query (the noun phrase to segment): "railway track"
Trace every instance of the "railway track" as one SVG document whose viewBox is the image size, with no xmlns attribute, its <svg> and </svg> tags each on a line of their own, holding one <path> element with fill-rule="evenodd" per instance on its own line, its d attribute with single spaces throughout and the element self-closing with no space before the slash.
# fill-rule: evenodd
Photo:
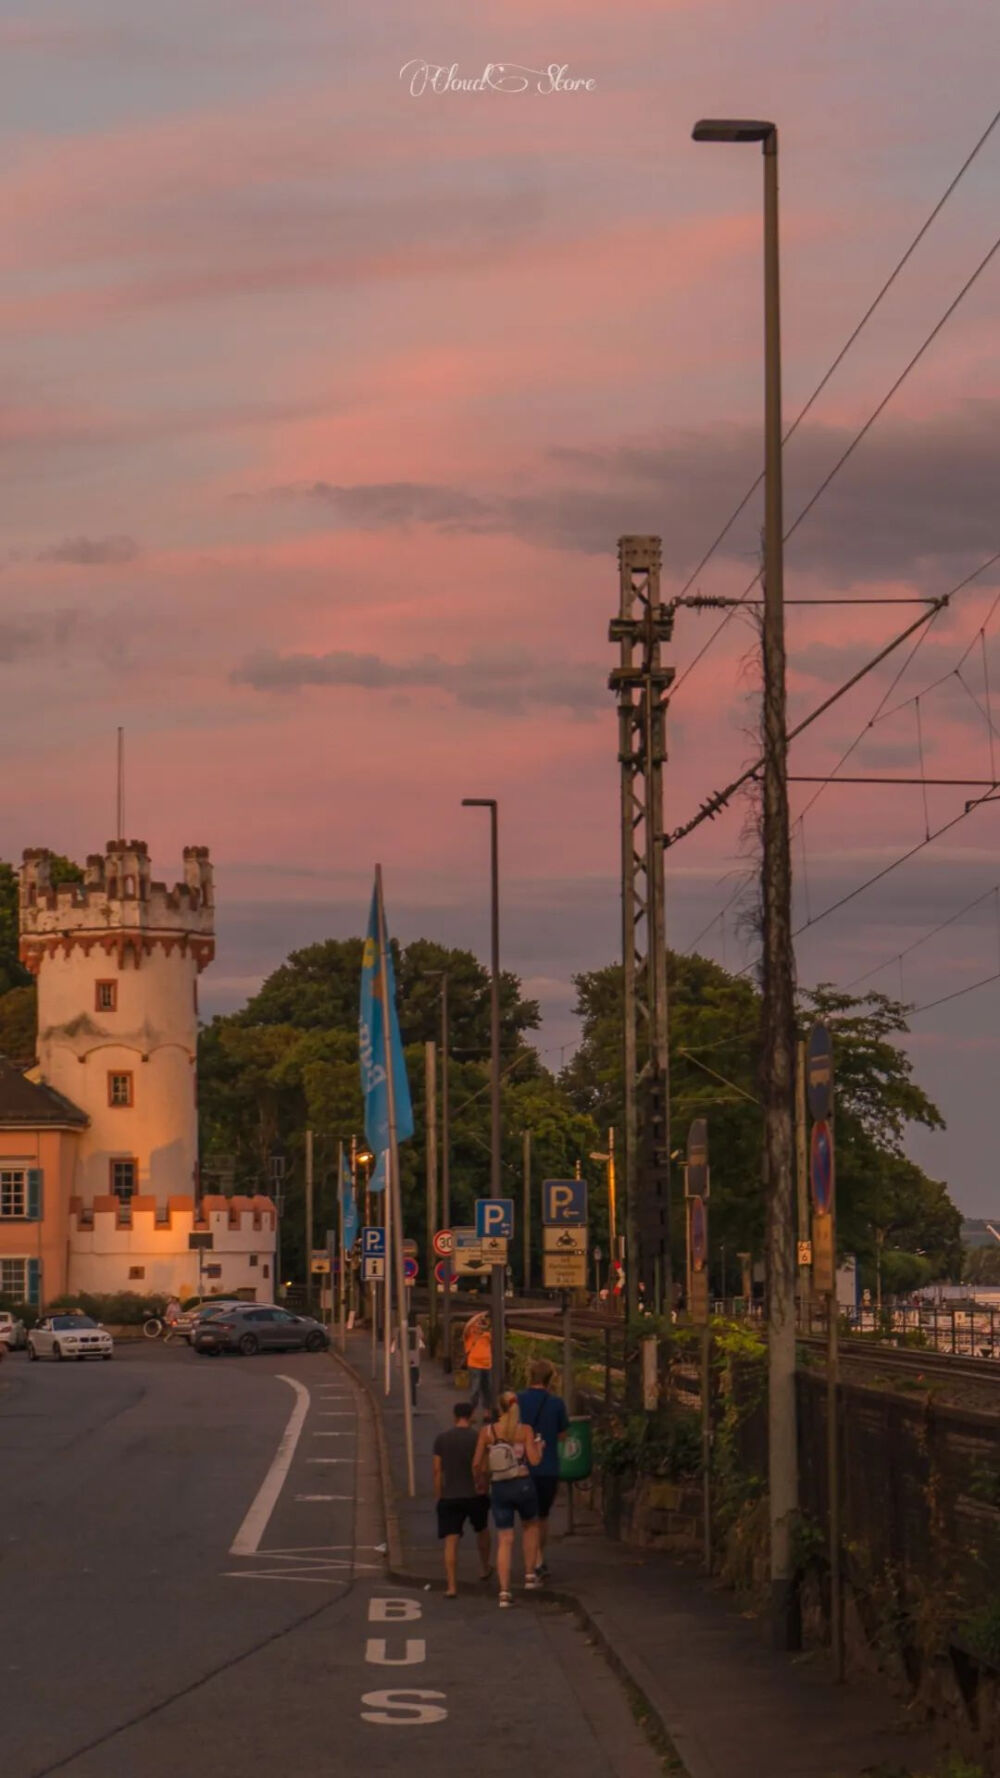
<svg viewBox="0 0 1000 1778">
<path fill-rule="evenodd" d="M 907 1348 L 846 1336 L 839 1343 L 840 1363 L 906 1372 L 911 1375 L 1000 1385 L 1000 1359 L 976 1358 L 920 1348 Z M 559 1309 L 532 1308 L 508 1310 L 508 1322 L 513 1330 L 558 1338 L 562 1335 L 562 1316 Z M 592 1310 L 576 1310 L 570 1319 L 573 1335 L 584 1337 L 598 1333 L 624 1334 L 624 1321 Z M 826 1335 L 799 1335 L 799 1345 L 821 1357 L 826 1357 Z"/>
<path fill-rule="evenodd" d="M 847 1336 L 841 1339 L 838 1351 L 840 1364 L 857 1364 L 888 1370 L 895 1370 L 926 1377 L 934 1376 L 951 1381 L 963 1380 L 1000 1385 L 1000 1359 L 980 1359 L 919 1348 L 902 1348 L 883 1343 L 870 1342 Z M 825 1358 L 827 1346 L 826 1336 L 800 1335 L 799 1344 Z"/>
</svg>

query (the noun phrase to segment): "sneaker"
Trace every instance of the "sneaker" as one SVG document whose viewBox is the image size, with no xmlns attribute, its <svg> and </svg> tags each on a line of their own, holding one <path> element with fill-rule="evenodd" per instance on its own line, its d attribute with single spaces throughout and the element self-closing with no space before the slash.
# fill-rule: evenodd
<svg viewBox="0 0 1000 1778">
<path fill-rule="evenodd" d="M 537 1590 L 542 1583 L 536 1570 L 525 1577 L 525 1590 Z"/>
<path fill-rule="evenodd" d="M 539 1583 L 546 1581 L 550 1578 L 550 1569 L 544 1561 L 536 1565 L 534 1572 L 536 1578 Z"/>
<path fill-rule="evenodd" d="M 499 1595 L 498 1604 L 501 1609 L 505 1609 L 510 1607 L 512 1603 L 512 1594 L 508 1591 L 501 1591 Z"/>
</svg>

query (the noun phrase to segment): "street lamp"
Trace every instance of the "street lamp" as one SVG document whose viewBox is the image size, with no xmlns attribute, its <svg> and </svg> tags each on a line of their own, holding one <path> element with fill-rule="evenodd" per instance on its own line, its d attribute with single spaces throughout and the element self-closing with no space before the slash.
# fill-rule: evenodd
<svg viewBox="0 0 1000 1778">
<path fill-rule="evenodd" d="M 697 122 L 692 133 L 695 142 L 760 143 L 763 155 L 765 520 L 763 588 L 764 759 L 762 893 L 763 921 L 762 1046 L 764 1065 L 765 1163 L 768 1194 L 769 1480 L 772 1633 L 776 1648 L 797 1646 L 792 1530 L 798 1506 L 795 1375 L 795 1284 L 796 1246 L 793 1108 L 795 1075 L 794 976 L 791 931 L 791 874 L 789 840 L 783 594 L 782 445 L 778 214 L 778 131 L 769 120 L 708 120 Z"/>
<path fill-rule="evenodd" d="M 284 1147 L 277 1137 L 270 1148 L 268 1165 L 273 1199 L 275 1206 L 275 1252 L 273 1260 L 275 1279 L 275 1295 L 277 1296 L 281 1280 L 281 1219 L 284 1208 L 284 1193 L 282 1189 L 286 1170 L 286 1157 Z"/>
<path fill-rule="evenodd" d="M 451 1227 L 450 1170 L 449 1055 L 450 1046 L 448 996 L 448 970 L 427 971 L 428 979 L 441 979 L 441 1087 L 440 1092 L 441 1116 L 441 1227 L 449 1231 Z M 443 1258 L 444 1280 L 442 1323 L 443 1327 L 443 1368 L 446 1374 L 452 1371 L 451 1344 L 451 1301 L 452 1263 L 451 1254 Z M 432 1274 L 428 1281 L 429 1289 L 433 1292 L 434 1282 Z M 428 1269 L 432 1265 L 428 1254 Z"/>
<path fill-rule="evenodd" d="M 462 798 L 462 807 L 488 809 L 490 814 L 491 866 L 491 1196 L 498 1199 L 501 1195 L 500 1033 L 499 897 L 498 854 L 498 805 L 496 799 Z M 498 1400 L 504 1372 L 503 1334 L 504 1294 L 504 1267 L 493 1265 L 492 1275 L 493 1397 Z"/>
</svg>

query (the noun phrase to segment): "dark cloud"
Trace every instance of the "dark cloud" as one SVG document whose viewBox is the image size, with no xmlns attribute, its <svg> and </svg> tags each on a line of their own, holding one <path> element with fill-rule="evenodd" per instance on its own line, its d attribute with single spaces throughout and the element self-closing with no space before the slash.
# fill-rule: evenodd
<svg viewBox="0 0 1000 1778">
<path fill-rule="evenodd" d="M 252 686 L 255 690 L 285 692 L 308 686 L 357 687 L 373 690 L 440 690 L 465 706 L 517 715 L 534 706 L 565 708 L 580 717 L 607 711 L 606 668 L 599 663 L 551 663 L 534 660 L 523 650 L 511 649 L 470 654 L 463 662 L 449 662 L 434 654 L 409 661 L 392 662 L 379 655 L 337 651 L 320 655 L 260 653 L 250 658 L 232 674 L 234 683 Z"/>
<path fill-rule="evenodd" d="M 46 614 L 21 617 L 10 620 L 0 618 L 0 665 L 11 665 L 34 658 L 48 655 L 63 649 L 78 637 L 81 624 L 81 613 L 70 609 Z"/>
<path fill-rule="evenodd" d="M 131 537 L 124 535 L 114 535 L 93 539 L 82 536 L 66 539 L 39 552 L 37 560 L 63 564 L 85 566 L 126 564 L 136 559 L 140 552 L 138 544 Z"/>
<path fill-rule="evenodd" d="M 338 485 L 322 481 L 275 489 L 267 497 L 325 505 L 340 525 L 377 532 L 422 523 L 444 531 L 508 533 L 548 546 L 606 555 L 624 532 L 653 532 L 662 536 L 665 563 L 674 573 L 687 573 L 761 469 L 761 434 L 757 427 L 734 425 L 713 431 L 673 433 L 660 444 L 591 450 L 560 448 L 549 453 L 548 466 L 564 479 L 527 495 L 417 483 Z M 908 578 L 931 584 L 970 567 L 997 547 L 997 439 L 1000 434 L 1000 400 L 978 400 L 924 420 L 883 421 L 864 440 L 789 543 L 789 570 L 821 574 L 834 586 Z M 855 428 L 807 424 L 785 448 L 786 512 L 790 523 L 849 444 Z M 759 489 L 721 547 L 721 555 L 752 567 L 759 551 L 762 494 Z"/>
</svg>

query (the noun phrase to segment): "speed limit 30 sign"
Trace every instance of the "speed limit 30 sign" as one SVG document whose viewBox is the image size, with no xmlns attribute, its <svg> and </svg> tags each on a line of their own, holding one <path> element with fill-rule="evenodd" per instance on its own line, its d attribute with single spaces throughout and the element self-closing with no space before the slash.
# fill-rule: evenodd
<svg viewBox="0 0 1000 1778">
<path fill-rule="evenodd" d="M 442 1258 L 448 1257 L 453 1253 L 454 1247 L 453 1231 L 449 1229 L 443 1229 L 436 1232 L 433 1238 L 433 1247 L 435 1254 Z"/>
</svg>

